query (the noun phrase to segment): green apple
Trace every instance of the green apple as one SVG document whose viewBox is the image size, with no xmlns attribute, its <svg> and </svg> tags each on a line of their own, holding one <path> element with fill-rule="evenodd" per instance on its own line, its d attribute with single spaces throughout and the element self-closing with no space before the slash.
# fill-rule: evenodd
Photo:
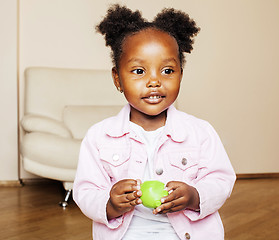
<svg viewBox="0 0 279 240">
<path fill-rule="evenodd" d="M 146 207 L 151 208 L 155 208 L 161 205 L 161 198 L 168 195 L 170 193 L 164 189 L 165 187 L 164 183 L 161 182 L 156 180 L 151 180 L 153 181 L 146 181 L 143 183 L 141 185 L 142 196 L 139 198 L 142 200 L 142 204 Z"/>
</svg>

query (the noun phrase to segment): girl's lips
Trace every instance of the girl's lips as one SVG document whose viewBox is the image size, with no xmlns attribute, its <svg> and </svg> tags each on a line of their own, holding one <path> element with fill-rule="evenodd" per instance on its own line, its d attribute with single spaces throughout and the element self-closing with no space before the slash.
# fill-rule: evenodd
<svg viewBox="0 0 279 240">
<path fill-rule="evenodd" d="M 157 95 L 150 95 L 150 96 L 142 98 L 145 102 L 152 104 L 156 104 L 161 102 L 165 96 Z"/>
</svg>

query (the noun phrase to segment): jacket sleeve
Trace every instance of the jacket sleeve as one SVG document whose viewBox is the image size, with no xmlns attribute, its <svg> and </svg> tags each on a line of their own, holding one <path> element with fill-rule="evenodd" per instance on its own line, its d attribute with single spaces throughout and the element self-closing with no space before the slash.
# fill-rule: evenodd
<svg viewBox="0 0 279 240">
<path fill-rule="evenodd" d="M 213 128 L 209 123 L 205 122 L 206 126 L 205 127 L 206 131 L 202 135 L 207 137 L 201 137 L 201 151 L 200 155 L 199 168 L 197 178 L 193 181 L 193 185 L 197 190 L 199 194 L 200 200 L 200 211 L 198 212 L 187 210 L 184 211 L 185 215 L 194 221 L 204 218 L 220 209 L 230 195 L 232 191 L 236 178 L 236 176 L 227 154 L 219 137 Z"/>
<path fill-rule="evenodd" d="M 73 190 L 73 198 L 83 213 L 88 217 L 94 221 L 104 224 L 109 228 L 113 229 L 119 227 L 123 221 L 123 217 L 116 218 L 109 221 L 107 220 L 106 211 L 106 205 L 108 200 L 111 187 L 110 179 L 108 175 L 102 166 L 98 151 L 97 146 L 92 137 L 91 138 L 87 135 L 82 142 L 80 152 L 79 159 Z"/>
</svg>

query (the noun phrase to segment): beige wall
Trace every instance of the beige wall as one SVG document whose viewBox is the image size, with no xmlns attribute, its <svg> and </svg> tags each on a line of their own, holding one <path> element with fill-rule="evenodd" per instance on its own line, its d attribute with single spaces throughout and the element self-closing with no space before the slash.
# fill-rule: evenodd
<svg viewBox="0 0 279 240">
<path fill-rule="evenodd" d="M 184 71 L 184 78 L 178 104 L 180 109 L 209 121 L 218 132 L 228 152 L 234 167 L 238 173 L 248 173 L 279 172 L 279 150 L 276 146 L 278 131 L 279 109 L 276 105 L 279 101 L 278 45 L 279 31 L 277 25 L 279 21 L 279 1 L 252 0 L 242 1 L 212 0 L 208 1 L 196 0 L 161 0 L 156 1 L 144 0 L 139 1 L 127 0 L 123 2 L 132 8 L 142 10 L 144 16 L 150 19 L 165 6 L 170 6 L 187 11 L 197 22 L 201 26 L 202 30 L 196 40 L 193 53 L 187 57 L 187 64 Z M 95 33 L 94 26 L 105 13 L 108 4 L 115 1 L 93 0 L 20 0 L 20 67 L 19 71 L 21 100 L 23 91 L 23 70 L 29 66 L 45 66 L 78 68 L 111 69 L 109 53 L 101 36 Z M 0 40 L 2 49 L 4 40 Z M 22 105 L 20 105 L 20 114 L 22 114 Z M 14 132 L 10 131 L 10 135 L 14 137 Z M 12 87 L 11 94 L 16 91 Z"/>
<path fill-rule="evenodd" d="M 18 158 L 17 135 L 17 0 L 0 0 L 0 30 L 1 34 L 0 41 L 0 108 L 1 110 L 0 125 L 0 181 L 13 181 L 18 180 Z"/>
<path fill-rule="evenodd" d="M 197 13 L 199 24 L 203 27 L 200 35 L 197 39 L 193 55 L 189 57 L 189 63 L 185 70 L 185 76 L 179 103 L 180 108 L 210 121 L 219 133 L 228 152 L 235 169 L 239 173 L 279 172 L 279 149 L 277 145 L 279 132 L 279 67 L 279 30 L 278 26 L 279 18 L 279 1 L 207 1 L 207 5 Z"/>
</svg>

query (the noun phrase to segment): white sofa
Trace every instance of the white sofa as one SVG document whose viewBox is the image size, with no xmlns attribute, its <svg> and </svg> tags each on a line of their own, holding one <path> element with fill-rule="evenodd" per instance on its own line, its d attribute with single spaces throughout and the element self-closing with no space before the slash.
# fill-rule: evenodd
<svg viewBox="0 0 279 240">
<path fill-rule="evenodd" d="M 75 175 L 81 141 L 89 127 L 95 123 L 107 117 L 117 114 L 125 103 L 123 96 L 116 91 L 112 81 L 111 72 L 106 70 L 93 70 L 65 69 L 38 67 L 31 67 L 25 70 L 25 78 L 24 115 L 21 121 L 21 125 L 23 132 L 20 148 L 24 169 L 32 173 L 43 177 L 62 181 L 65 189 L 67 190 L 65 200 L 61 205 L 65 207 L 71 191 Z"/>
</svg>

